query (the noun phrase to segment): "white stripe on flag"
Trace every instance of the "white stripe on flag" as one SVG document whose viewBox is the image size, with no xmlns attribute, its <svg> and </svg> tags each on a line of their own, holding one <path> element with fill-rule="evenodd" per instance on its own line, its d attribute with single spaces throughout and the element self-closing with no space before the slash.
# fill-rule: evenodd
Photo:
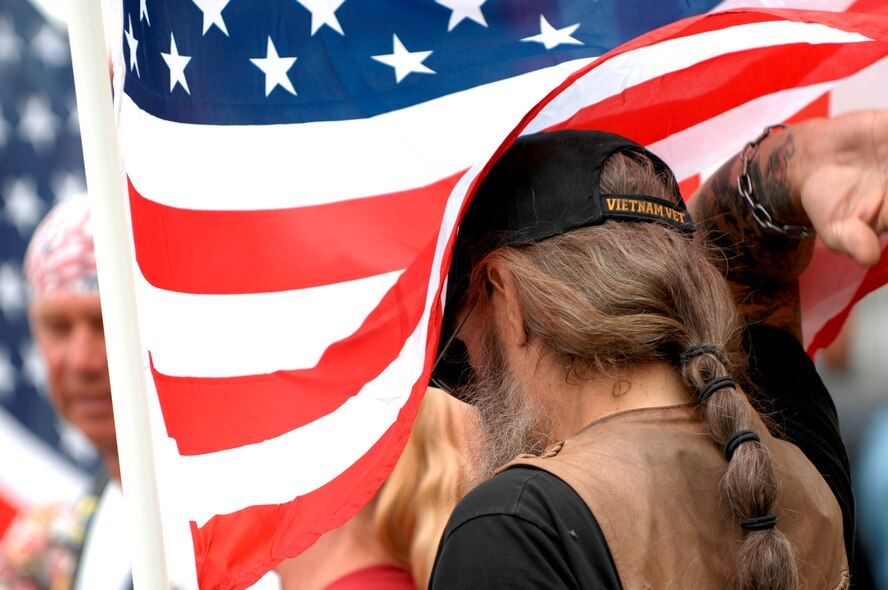
<svg viewBox="0 0 888 590">
<path fill-rule="evenodd" d="M 857 0 L 726 0 L 715 8 L 712 12 L 717 12 L 725 10 L 753 7 L 778 8 L 789 8 L 809 10 L 816 10 L 840 12 L 846 11 Z"/>
<path fill-rule="evenodd" d="M 292 370 L 313 367 L 329 346 L 355 332 L 403 272 L 398 271 L 362 279 L 305 289 L 270 293 L 223 295 L 193 295 L 162 290 L 149 285 L 139 272 L 137 280 L 142 337 L 158 371 L 171 376 L 200 377 L 226 377 L 268 373 L 278 370 Z"/>
</svg>

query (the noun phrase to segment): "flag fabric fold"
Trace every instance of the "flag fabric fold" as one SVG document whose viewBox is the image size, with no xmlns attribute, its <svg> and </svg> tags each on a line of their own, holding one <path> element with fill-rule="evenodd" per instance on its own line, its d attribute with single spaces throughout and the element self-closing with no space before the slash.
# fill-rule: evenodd
<svg viewBox="0 0 888 590">
<path fill-rule="evenodd" d="M 372 496 L 398 458 L 427 384 L 442 314 L 441 293 L 459 215 L 490 160 L 520 134 L 571 127 L 613 130 L 648 146 L 674 167 L 687 189 L 770 123 L 785 121 L 888 55 L 885 18 L 859 14 L 752 10 L 686 18 L 715 8 L 716 2 L 650 2 L 642 10 L 616 2 L 477 2 L 476 10 L 444 7 L 446 3 L 281 2 L 166 5 L 123 0 L 120 46 L 115 58 L 116 103 L 137 267 L 136 283 L 167 550 L 193 553 L 189 571 L 172 571 L 187 587 L 244 589 L 285 557 L 297 555 L 325 531 L 344 522 Z M 848 281 L 854 294 L 881 281 Z M 842 308 L 826 305 L 825 323 Z"/>
</svg>

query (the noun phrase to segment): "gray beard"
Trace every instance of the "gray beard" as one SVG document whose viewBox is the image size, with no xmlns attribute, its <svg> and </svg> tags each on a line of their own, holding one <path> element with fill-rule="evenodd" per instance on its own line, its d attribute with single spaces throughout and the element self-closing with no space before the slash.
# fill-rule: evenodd
<svg viewBox="0 0 888 590">
<path fill-rule="evenodd" d="M 484 347 L 482 351 L 482 367 L 476 368 L 471 383 L 453 393 L 459 398 L 466 400 L 476 408 L 481 432 L 470 449 L 472 472 L 470 486 L 474 487 L 492 476 L 498 468 L 521 454 L 539 455 L 551 442 L 551 420 L 549 412 L 538 403 L 526 384 L 517 378 L 514 372 L 507 364 L 501 339 L 494 329 L 490 329 L 484 338 Z"/>
</svg>

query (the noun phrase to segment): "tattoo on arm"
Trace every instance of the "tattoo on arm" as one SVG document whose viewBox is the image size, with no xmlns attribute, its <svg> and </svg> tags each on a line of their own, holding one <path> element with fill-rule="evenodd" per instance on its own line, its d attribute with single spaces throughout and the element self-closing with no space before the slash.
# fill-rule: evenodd
<svg viewBox="0 0 888 590">
<path fill-rule="evenodd" d="M 725 164 L 697 193 L 690 205 L 700 236 L 716 249 L 745 321 L 772 325 L 786 329 L 801 339 L 798 278 L 813 254 L 813 238 L 796 240 L 766 232 L 756 221 L 749 206 L 737 192 L 737 177 L 741 168 L 739 159 L 735 158 Z M 787 176 L 789 164 L 796 152 L 791 129 L 771 136 L 761 144 L 748 167 L 755 199 L 781 223 L 804 223 L 806 218 L 799 202 L 791 195 Z"/>
</svg>

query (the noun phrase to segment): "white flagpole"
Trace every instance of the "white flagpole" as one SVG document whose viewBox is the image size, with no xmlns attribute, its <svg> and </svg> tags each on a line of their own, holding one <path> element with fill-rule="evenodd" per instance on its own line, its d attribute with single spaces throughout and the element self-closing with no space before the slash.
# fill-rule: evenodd
<svg viewBox="0 0 888 590">
<path fill-rule="evenodd" d="M 124 496 L 132 526 L 131 545 L 133 549 L 133 584 L 137 590 L 166 590 L 168 584 L 142 358 L 141 343 L 137 320 L 131 251 L 125 205 L 124 183 L 112 103 L 111 76 L 104 32 L 100 0 L 70 0 L 68 24 L 77 103 L 94 234 L 101 300 Z"/>
</svg>

